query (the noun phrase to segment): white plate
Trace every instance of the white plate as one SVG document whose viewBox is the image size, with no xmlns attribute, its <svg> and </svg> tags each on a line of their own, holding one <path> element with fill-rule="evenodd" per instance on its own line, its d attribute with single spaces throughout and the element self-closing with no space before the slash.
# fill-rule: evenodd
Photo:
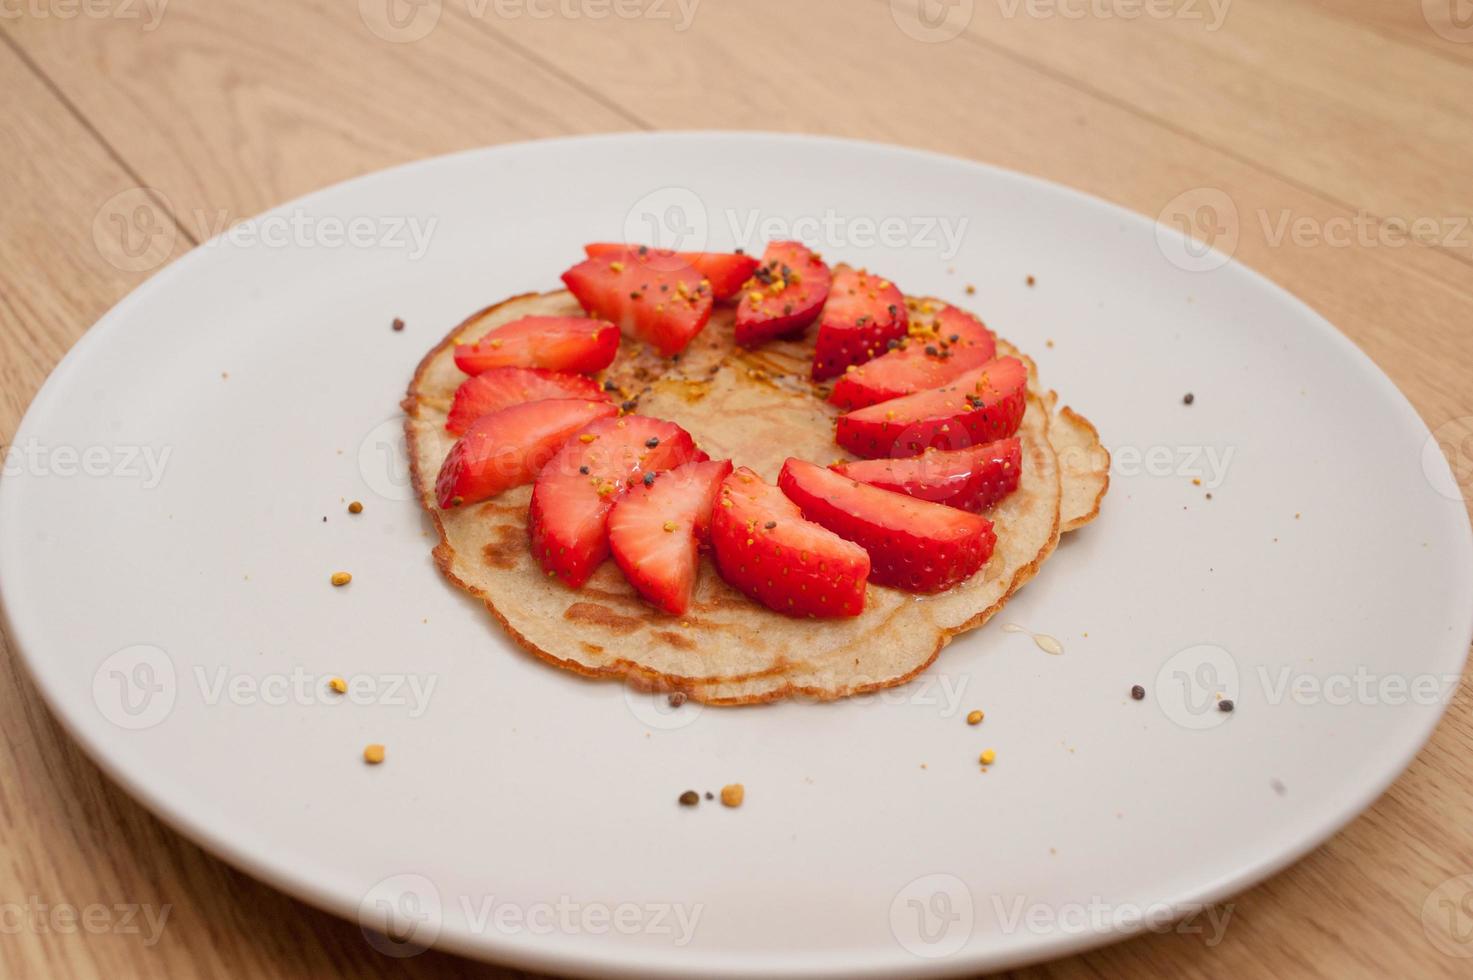
<svg viewBox="0 0 1473 980">
<path fill-rule="evenodd" d="M 10 632 L 51 708 L 103 769 L 183 833 L 251 873 L 331 911 L 414 929 L 400 954 L 429 941 L 468 954 L 558 971 L 678 975 L 950 973 L 1002 967 L 1090 946 L 1243 889 L 1316 846 L 1373 801 L 1404 768 L 1435 725 L 1472 633 L 1469 523 L 1446 463 L 1408 403 L 1370 362 L 1319 316 L 1262 278 L 1137 216 L 1052 184 L 957 160 L 876 145 L 767 135 L 691 134 L 561 140 L 458 154 L 351 181 L 274 210 L 231 240 L 199 248 L 118 304 L 62 363 L 29 410 L 0 487 L 0 579 Z M 1043 379 L 1096 421 L 1117 462 L 1102 518 L 1068 541 L 994 624 L 955 643 L 922 680 L 883 698 L 734 710 L 680 707 L 557 671 L 524 655 L 431 567 L 427 529 L 405 486 L 395 406 L 420 355 L 467 312 L 515 292 L 553 287 L 584 241 L 652 233 L 722 249 L 797 230 L 834 258 L 870 265 L 912 291 L 964 300 L 1040 361 Z M 677 807 L 676 795 L 741 781 L 748 793 L 742 809 Z M 336 673 L 365 679 L 354 703 L 321 696 L 321 681 Z M 1004 621 L 1059 637 L 1066 652 L 1049 657 Z M 367 742 L 389 746 L 380 768 L 358 761 Z M 355 573 L 349 589 L 327 585 L 336 569 Z M 975 761 L 984 746 L 999 756 L 985 775 Z M 1212 707 L 1217 692 L 1238 702 L 1231 716 Z M 972 707 L 988 712 L 980 729 L 962 721 Z M 963 230 L 954 256 L 940 230 Z"/>
</svg>

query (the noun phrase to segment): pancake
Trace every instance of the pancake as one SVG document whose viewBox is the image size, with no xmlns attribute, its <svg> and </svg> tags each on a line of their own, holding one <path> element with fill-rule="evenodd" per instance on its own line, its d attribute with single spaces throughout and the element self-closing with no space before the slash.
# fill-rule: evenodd
<svg viewBox="0 0 1473 980">
<path fill-rule="evenodd" d="M 942 594 L 922 597 L 870 584 L 863 614 L 852 619 L 794 619 L 768 610 L 726 585 L 705 556 L 688 614 L 675 618 L 653 609 L 629 586 L 613 562 L 606 562 L 579 591 L 546 577 L 527 546 L 527 510 L 532 488 L 520 487 L 480 504 L 442 512 L 434 502 L 434 479 L 455 438 L 443 428 L 454 392 L 465 376 L 453 363 L 453 348 L 523 315 L 576 316 L 583 312 L 569 293 L 520 295 L 475 314 L 453 331 L 420 363 L 404 403 L 411 470 L 417 495 L 439 531 L 433 558 L 451 583 L 479 598 L 512 638 L 531 653 L 557 666 L 589 676 L 623 679 L 642 687 L 677 690 L 714 703 L 743 704 L 797 695 L 828 699 L 901 683 L 925 668 L 952 636 L 984 623 L 1042 565 L 1066 523 L 1077 526 L 1098 510 L 1102 473 L 1088 468 L 1101 458 L 1087 451 L 1095 431 L 1079 416 L 1059 414 L 1063 431 L 1054 437 L 1049 398 L 1039 390 L 1031 364 L 1029 402 L 1019 434 L 1025 452 L 1021 487 L 987 514 L 997 524 L 998 543 L 992 558 L 975 576 Z M 604 378 L 618 386 L 620 400 L 635 400 L 637 412 L 679 423 L 712 458 L 730 458 L 774 482 L 785 458 L 795 456 L 824 464 L 848 457 L 833 443 L 833 420 L 840 412 L 825 401 L 828 389 L 809 380 L 813 337 L 745 350 L 732 342 L 732 310 L 718 306 L 709 325 L 676 360 L 665 359 L 628 338 Z M 1081 461 L 1064 475 L 1053 439 Z"/>
</svg>

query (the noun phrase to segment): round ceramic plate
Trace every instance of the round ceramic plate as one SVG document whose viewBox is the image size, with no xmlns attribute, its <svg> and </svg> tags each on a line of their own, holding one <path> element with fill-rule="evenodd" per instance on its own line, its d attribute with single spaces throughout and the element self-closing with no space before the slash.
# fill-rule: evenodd
<svg viewBox="0 0 1473 980">
<path fill-rule="evenodd" d="M 1438 445 L 1394 386 L 1326 321 L 1263 278 L 1141 217 L 1055 185 L 958 160 L 885 146 L 767 135 L 693 134 L 562 140 L 463 153 L 360 178 L 275 209 L 178 260 L 110 312 L 67 357 L 30 408 L 0 482 L 0 579 L 10 634 L 55 714 L 110 775 L 179 830 L 250 873 L 367 926 L 366 937 L 392 956 L 437 946 L 535 969 L 625 975 L 938 974 L 998 968 L 1084 948 L 1143 929 L 1195 930 L 1208 943 L 1233 927 L 1229 897 L 1319 844 L 1374 800 L 1411 760 L 1440 717 L 1472 634 L 1469 521 Z M 528 657 L 431 565 L 432 535 L 407 486 L 397 403 L 420 356 L 468 312 L 517 292 L 553 288 L 586 241 L 628 238 L 723 250 L 790 235 L 893 278 L 907 291 L 961 301 L 1037 359 L 1045 384 L 1095 421 L 1114 455 L 1112 487 L 1099 520 L 1071 537 L 993 624 L 959 639 L 912 685 L 843 703 L 704 710 L 578 678 Z M 679 793 L 744 783 L 745 805 L 677 806 Z M 359 761 L 366 743 L 388 746 L 384 765 Z M 1064 652 L 1044 653 L 1029 632 L 1056 637 Z M 325 691 L 335 674 L 352 680 L 345 696 Z"/>
</svg>

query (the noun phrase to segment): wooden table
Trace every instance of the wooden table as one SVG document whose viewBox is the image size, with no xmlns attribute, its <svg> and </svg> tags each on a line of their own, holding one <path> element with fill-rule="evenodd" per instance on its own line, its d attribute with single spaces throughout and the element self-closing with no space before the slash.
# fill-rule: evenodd
<svg viewBox="0 0 1473 980">
<path fill-rule="evenodd" d="M 730 0 L 642 0 L 630 18 L 604 0 L 328 0 L 262 3 L 204 0 L 0 0 L 0 442 L 7 443 L 38 385 L 89 324 L 148 276 L 223 225 L 347 177 L 450 150 L 570 133 L 659 128 L 741 128 L 841 134 L 941 150 L 1049 177 L 1167 221 L 1182 220 L 1317 307 L 1382 365 L 1444 441 L 1465 488 L 1473 471 L 1473 28 L 1457 18 L 1454 0 L 949 0 L 915 0 Z M 174 834 L 110 784 L 64 736 L 7 648 L 0 688 L 0 840 L 0 971 L 9 976 L 484 975 L 502 972 L 438 953 L 398 962 L 375 954 L 352 924 L 312 910 L 234 871 Z M 1461 696 L 1409 772 L 1362 818 L 1295 867 L 1238 898 L 1225 941 L 1211 949 L 1193 935 L 1150 935 L 1037 970 L 1070 977 L 1141 970 L 1170 975 L 1467 975 L 1473 960 L 1447 956 L 1424 932 L 1423 904 L 1436 885 L 1473 869 L 1473 707 Z M 65 931 L 39 905 L 172 907 L 158 941 L 118 928 Z"/>
</svg>

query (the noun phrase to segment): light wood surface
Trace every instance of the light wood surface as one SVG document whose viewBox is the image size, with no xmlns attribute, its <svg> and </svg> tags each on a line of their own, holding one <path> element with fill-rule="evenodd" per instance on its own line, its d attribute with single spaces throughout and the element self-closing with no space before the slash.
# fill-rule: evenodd
<svg viewBox="0 0 1473 980">
<path fill-rule="evenodd" d="M 111 304 L 219 226 L 346 177 L 457 149 L 562 134 L 634 129 L 737 128 L 829 133 L 921 146 L 1035 173 L 1168 220 L 1210 191 L 1227 195 L 1237 257 L 1292 290 L 1338 325 L 1382 366 L 1446 443 L 1466 490 L 1473 479 L 1473 32 L 1455 4 L 1400 0 L 1177 0 L 1175 16 L 1123 18 L 1129 0 L 953 0 L 972 14 L 954 38 L 922 42 L 911 0 L 665 0 L 661 16 L 595 18 L 596 0 L 545 0 L 538 8 L 579 14 L 532 18 L 526 6 L 443 0 L 435 28 L 416 41 L 384 41 L 383 0 L 299 0 L 291 3 L 25 0 L 0 5 L 0 444 L 8 443 L 30 398 L 66 350 Z M 130 904 L 170 910 L 157 942 L 119 928 L 65 932 L 48 923 L 0 921 L 0 973 L 6 976 L 511 975 L 441 953 L 394 961 L 372 951 L 356 929 L 256 883 L 185 842 L 116 789 L 72 747 L 6 647 L 0 681 L 0 909 Z M 1238 898 L 1223 943 L 1209 948 L 1197 935 L 1151 935 L 1033 970 L 1039 975 L 1324 976 L 1468 976 L 1473 960 L 1446 955 L 1427 935 L 1423 904 L 1441 882 L 1473 872 L 1473 716 L 1468 680 L 1417 762 L 1371 810 L 1299 864 Z M 1311 230 L 1307 239 L 1277 235 L 1288 220 Z M 1314 238 L 1349 228 L 1345 245 Z M 1424 230 L 1407 244 L 1396 222 Z M 119 227 L 138 233 L 120 253 Z"/>
</svg>

